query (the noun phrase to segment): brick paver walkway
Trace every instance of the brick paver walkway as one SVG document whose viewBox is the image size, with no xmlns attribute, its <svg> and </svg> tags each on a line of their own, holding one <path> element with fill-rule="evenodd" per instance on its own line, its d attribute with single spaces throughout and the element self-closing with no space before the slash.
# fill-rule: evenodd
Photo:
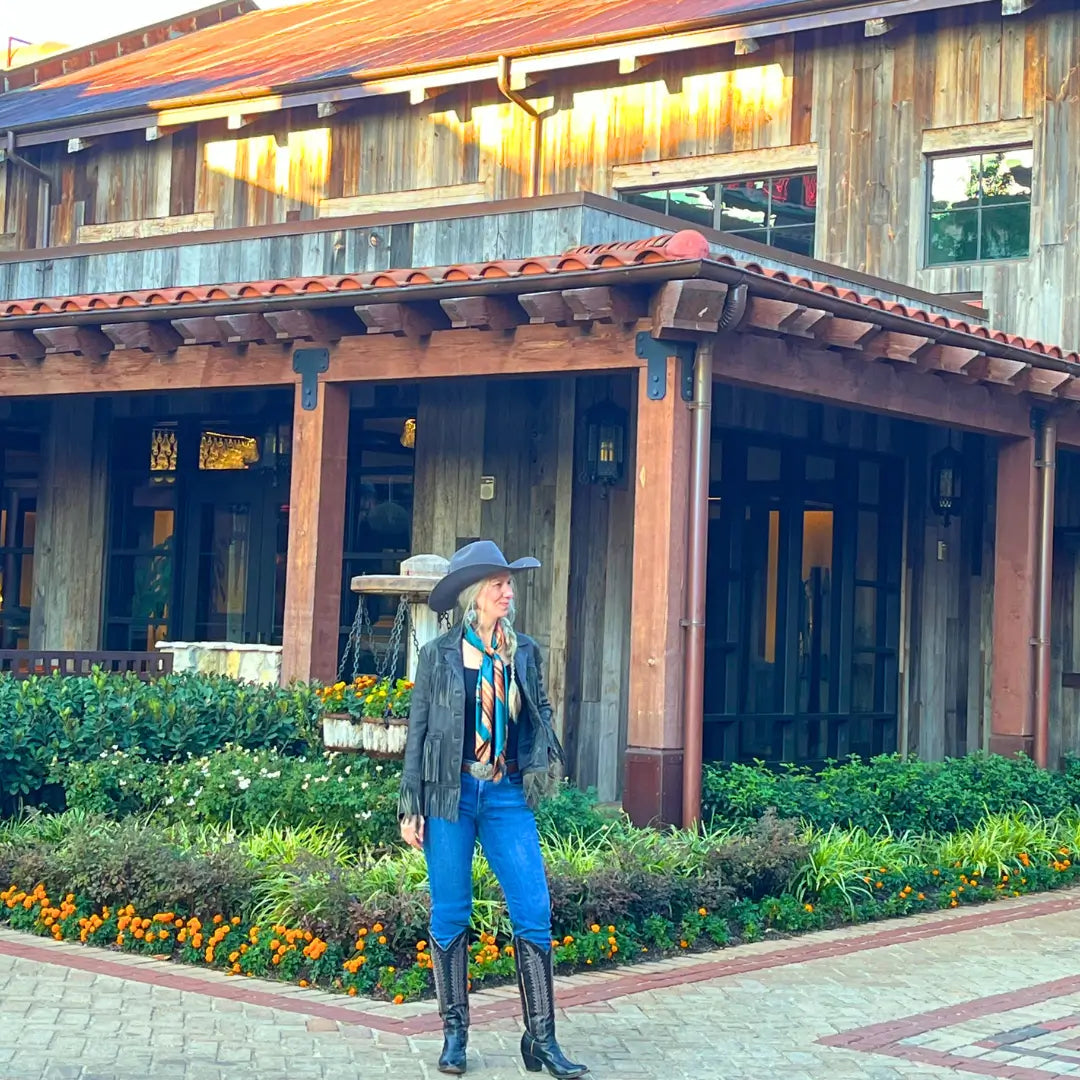
<svg viewBox="0 0 1080 1080">
<path fill-rule="evenodd" d="M 1019 1080 L 1080 1076 L 1080 891 L 923 916 L 872 928 L 860 927 L 559 980 L 560 1038 L 571 1056 L 589 1063 L 597 1080 L 726 1080 L 895 1080 L 902 1077 L 1009 1077 Z M 440 1041 L 432 1003 L 394 1007 L 73 946 L 0 930 L 0 1080 L 356 1080 L 432 1078 Z M 516 990 L 503 988 L 474 994 L 469 1073 L 496 1080 L 521 1078 Z"/>
</svg>

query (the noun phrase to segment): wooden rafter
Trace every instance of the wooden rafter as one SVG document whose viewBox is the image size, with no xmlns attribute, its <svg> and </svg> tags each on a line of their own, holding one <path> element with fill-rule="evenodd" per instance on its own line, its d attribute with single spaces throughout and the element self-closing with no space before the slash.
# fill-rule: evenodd
<svg viewBox="0 0 1080 1080">
<path fill-rule="evenodd" d="M 356 334 L 364 332 L 364 326 L 347 311 L 303 309 L 281 309 L 265 312 L 263 316 L 275 332 L 278 341 L 300 340 L 326 343 L 336 341 L 349 334 Z"/>
<path fill-rule="evenodd" d="M 218 316 L 214 319 L 221 326 L 224 339 L 228 344 L 239 344 L 275 342 L 277 338 L 276 332 L 261 313 L 246 313 Z"/>
<path fill-rule="evenodd" d="M 607 322 L 622 323 L 633 322 L 645 315 L 645 305 L 635 293 L 615 287 L 598 286 L 563 291 L 562 296 L 577 322 Z"/>
<path fill-rule="evenodd" d="M 0 357 L 8 357 L 26 361 L 37 361 L 43 359 L 45 355 L 45 345 L 29 331 L 0 331 Z"/>
<path fill-rule="evenodd" d="M 517 300 L 529 317 L 530 324 L 552 324 L 560 326 L 568 325 L 574 322 L 575 316 L 561 290 L 521 294 Z"/>
<path fill-rule="evenodd" d="M 167 322 L 127 322 L 129 323 L 103 324 L 101 329 L 119 351 L 131 349 L 150 353 L 165 354 L 175 352 L 183 342 L 181 335 Z"/>
<path fill-rule="evenodd" d="M 98 329 L 87 326 L 66 326 L 62 327 L 34 329 L 33 333 L 46 347 L 46 354 L 50 356 L 58 354 L 69 353 L 89 358 L 100 359 L 113 350 L 113 343 Z"/>
<path fill-rule="evenodd" d="M 181 337 L 183 344 L 188 346 L 197 345 L 222 345 L 225 341 L 224 334 L 226 329 L 212 316 L 198 316 L 171 320 L 171 325 Z"/>
<path fill-rule="evenodd" d="M 486 330 L 511 330 L 525 321 L 525 312 L 515 300 L 496 296 L 475 295 L 471 296 L 440 300 L 440 304 L 448 316 L 454 329 L 471 328 Z"/>
<path fill-rule="evenodd" d="M 652 333 L 655 338 L 668 337 L 682 333 L 693 334 L 716 331 L 728 292 L 728 286 L 721 283 L 695 279 L 667 282 L 654 291 L 651 305 Z"/>
<path fill-rule="evenodd" d="M 430 336 L 434 331 L 448 328 L 450 324 L 446 314 L 437 305 L 430 303 L 417 304 L 397 303 L 355 305 L 354 311 L 366 328 L 368 334 L 388 334 L 416 339 Z"/>
</svg>

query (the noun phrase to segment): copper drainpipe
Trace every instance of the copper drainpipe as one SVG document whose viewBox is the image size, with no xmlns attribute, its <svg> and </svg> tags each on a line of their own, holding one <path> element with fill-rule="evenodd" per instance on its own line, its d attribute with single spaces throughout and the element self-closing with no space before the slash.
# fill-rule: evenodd
<svg viewBox="0 0 1080 1080">
<path fill-rule="evenodd" d="M 1044 414 L 1038 425 L 1038 460 L 1039 478 L 1038 491 L 1039 499 L 1037 549 L 1037 575 L 1035 605 L 1035 664 L 1033 757 L 1037 765 L 1046 768 L 1049 760 L 1050 701 L 1051 691 L 1051 621 L 1057 426 L 1055 417 Z"/>
<path fill-rule="evenodd" d="M 695 357 L 690 461 L 689 522 L 687 557 L 686 616 L 683 623 L 687 631 L 683 702 L 683 735 L 684 741 L 682 823 L 684 828 L 696 828 L 701 816 L 706 601 L 713 361 L 713 340 L 711 336 L 698 343 Z M 718 324 L 719 331 L 735 329 L 746 313 L 748 290 L 746 285 L 730 286 Z"/>
<path fill-rule="evenodd" d="M 497 79 L 498 88 L 506 99 L 520 108 L 533 119 L 533 142 L 529 196 L 534 197 L 540 194 L 542 150 L 542 116 L 519 92 L 511 89 L 511 59 L 505 55 L 500 55 L 498 59 L 499 71 Z"/>
<path fill-rule="evenodd" d="M 34 175 L 44 186 L 44 208 L 40 216 L 40 247 L 45 248 L 49 247 L 50 232 L 49 225 L 52 179 L 47 173 L 17 153 L 17 139 L 14 131 L 8 130 L 6 134 L 6 145 L 2 159 L 22 167 Z M 42 200 L 39 193 L 39 209 Z"/>
</svg>

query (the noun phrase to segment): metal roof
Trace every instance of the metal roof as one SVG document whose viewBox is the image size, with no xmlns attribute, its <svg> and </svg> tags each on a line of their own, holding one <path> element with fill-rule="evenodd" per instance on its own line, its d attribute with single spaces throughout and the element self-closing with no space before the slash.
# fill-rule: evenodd
<svg viewBox="0 0 1080 1080">
<path fill-rule="evenodd" d="M 828 12 L 839 13 L 846 22 L 871 14 L 870 4 L 853 0 L 395 0 L 313 0 L 297 6 L 252 13 L 151 48 L 0 96 L 0 129 L 18 130 L 230 99 L 250 99 L 316 83 L 345 84 L 493 61 L 500 55 L 514 57 L 793 15 L 820 19 Z M 962 5 L 973 0 L 886 0 L 873 4 L 873 12 Z"/>
</svg>

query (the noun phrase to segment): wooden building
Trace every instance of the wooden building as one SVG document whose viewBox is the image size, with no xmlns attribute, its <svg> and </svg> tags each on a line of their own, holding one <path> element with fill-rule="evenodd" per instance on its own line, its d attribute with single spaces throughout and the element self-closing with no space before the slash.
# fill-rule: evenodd
<svg viewBox="0 0 1080 1080">
<path fill-rule="evenodd" d="M 1080 13 L 1065 0 L 730 3 L 575 0 L 506 4 L 316 0 L 295 8 L 250 13 L 247 3 L 207 9 L 206 27 L 105 60 L 98 51 L 7 74 L 0 123 L 0 647 L 149 650 L 162 638 L 282 643 L 285 677 L 333 677 L 356 605 L 348 580 L 483 535 L 545 564 L 522 588 L 522 625 L 539 639 L 575 774 L 639 818 L 693 816 L 699 759 L 813 761 L 902 749 L 933 758 L 981 747 L 1058 762 L 1080 744 L 1080 634 L 1077 630 L 1079 363 Z"/>
</svg>

